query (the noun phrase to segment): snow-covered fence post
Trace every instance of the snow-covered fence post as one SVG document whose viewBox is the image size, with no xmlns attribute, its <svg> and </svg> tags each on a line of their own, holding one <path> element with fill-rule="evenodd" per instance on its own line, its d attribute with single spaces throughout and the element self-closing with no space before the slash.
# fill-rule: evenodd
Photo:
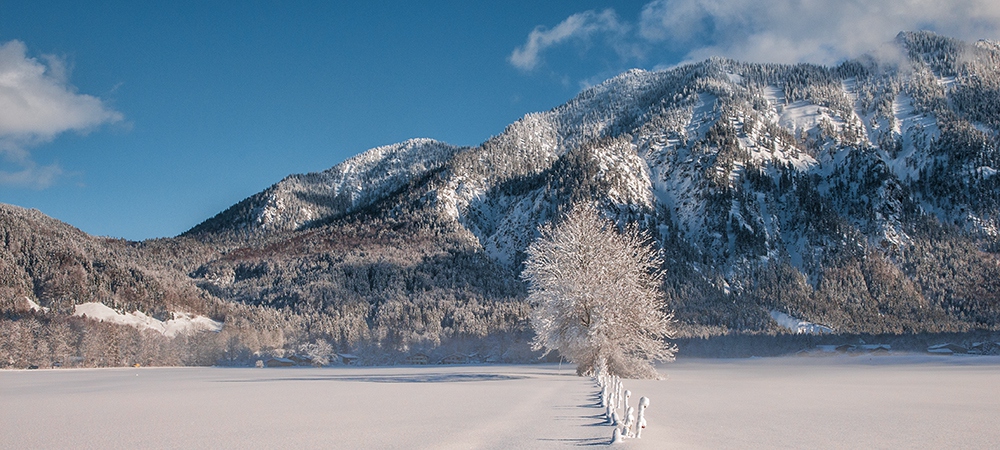
<svg viewBox="0 0 1000 450">
<path fill-rule="evenodd" d="M 627 437 L 632 437 L 632 428 L 635 422 L 635 416 L 633 407 L 628 407 L 626 414 L 626 418 L 622 428 L 623 428 L 624 436 Z"/>
<path fill-rule="evenodd" d="M 615 394 L 613 390 L 613 384 L 608 391 L 607 396 L 607 402 L 605 406 L 605 412 L 604 414 L 609 424 L 614 424 L 615 420 L 614 416 L 616 407 L 615 398 Z"/>
<path fill-rule="evenodd" d="M 641 434 L 642 430 L 646 427 L 646 420 L 644 416 L 644 413 L 650 402 L 648 397 L 641 397 L 639 403 L 639 408 L 638 417 L 635 426 L 636 427 L 635 434 L 635 438 L 641 438 Z"/>
<path fill-rule="evenodd" d="M 617 407 L 614 396 L 610 394 L 609 401 L 606 407 L 605 414 L 606 419 L 608 424 L 617 425 L 618 423 L 617 410 L 616 412 Z"/>
<path fill-rule="evenodd" d="M 616 394 L 615 403 L 615 408 L 621 407 L 622 401 L 623 396 L 624 398 L 625 383 L 623 382 L 621 377 L 614 377 L 618 379 L 618 384 L 615 388 L 615 396 Z M 623 409 L 622 412 L 626 412 Z"/>
<path fill-rule="evenodd" d="M 610 443 L 613 444 L 618 444 L 623 442 L 624 441 L 621 429 L 620 427 L 615 427 L 613 432 L 612 439 Z"/>
<path fill-rule="evenodd" d="M 611 403 L 612 408 L 617 408 L 618 386 L 617 375 L 613 375 L 611 380 L 611 384 L 610 395 L 612 400 Z"/>
</svg>

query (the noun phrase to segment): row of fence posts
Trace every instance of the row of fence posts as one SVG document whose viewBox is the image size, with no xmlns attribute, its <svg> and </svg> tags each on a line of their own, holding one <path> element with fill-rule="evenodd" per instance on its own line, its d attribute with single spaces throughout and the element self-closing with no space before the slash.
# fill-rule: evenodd
<svg viewBox="0 0 1000 450">
<path fill-rule="evenodd" d="M 641 438 L 642 431 L 646 426 L 645 411 L 650 402 L 648 397 L 639 398 L 637 416 L 635 407 L 629 405 L 631 391 L 625 389 L 622 379 L 616 375 L 599 372 L 593 377 L 601 389 L 600 396 L 600 406 L 605 409 L 604 415 L 608 424 L 614 426 L 611 444 L 620 443 L 629 438 Z M 619 410 L 624 414 L 625 420 L 620 420 Z"/>
</svg>

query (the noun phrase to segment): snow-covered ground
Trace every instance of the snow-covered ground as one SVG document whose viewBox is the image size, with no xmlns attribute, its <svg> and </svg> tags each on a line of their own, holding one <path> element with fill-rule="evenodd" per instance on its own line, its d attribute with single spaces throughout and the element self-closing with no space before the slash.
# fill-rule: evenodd
<svg viewBox="0 0 1000 450">
<path fill-rule="evenodd" d="M 127 314 L 119 312 L 99 302 L 91 302 L 76 305 L 74 315 L 88 318 L 99 321 L 128 325 L 141 330 L 146 329 L 151 329 L 169 337 L 173 337 L 179 334 L 187 334 L 200 331 L 210 331 L 217 332 L 222 330 L 223 324 L 207 317 L 180 312 L 173 312 L 173 319 L 162 321 L 149 316 L 140 311 L 135 311 Z"/>
<path fill-rule="evenodd" d="M 775 321 L 780 326 L 800 334 L 828 334 L 835 331 L 829 327 L 798 319 L 776 310 L 771 310 L 770 315 Z"/>
<path fill-rule="evenodd" d="M 613 431 L 602 423 L 596 404 L 598 389 L 591 379 L 576 377 L 570 365 L 527 365 L 523 366 L 449 366 L 372 368 L 290 368 L 278 369 L 172 368 L 0 371 L 0 448 L 565 448 L 605 444 Z M 626 441 L 620 448 L 998 448 L 1000 433 L 994 421 L 1000 413 L 1000 357 L 838 356 L 725 360 L 681 360 L 662 368 L 668 379 L 656 381 L 624 380 L 635 404 L 641 395 L 651 398 L 643 439 Z"/>
</svg>

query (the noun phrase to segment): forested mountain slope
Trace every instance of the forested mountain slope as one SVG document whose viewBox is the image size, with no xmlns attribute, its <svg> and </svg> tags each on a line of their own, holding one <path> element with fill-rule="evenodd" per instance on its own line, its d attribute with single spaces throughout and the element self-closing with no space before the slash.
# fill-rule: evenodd
<svg viewBox="0 0 1000 450">
<path fill-rule="evenodd" d="M 966 43 L 927 33 L 901 33 L 895 42 L 902 56 L 897 62 L 863 58 L 835 66 L 750 64 L 716 59 L 661 72 L 630 71 L 586 91 L 564 105 L 547 112 L 528 115 L 479 147 L 457 151 L 441 165 L 411 178 L 403 190 L 387 194 L 353 215 L 412 226 L 446 227 L 456 240 L 513 274 L 518 274 L 524 250 L 536 236 L 537 226 L 556 219 L 575 202 L 594 201 L 620 223 L 635 222 L 650 232 L 668 257 L 670 301 L 689 331 L 713 333 L 729 330 L 766 330 L 776 327 L 768 311 L 778 310 L 846 332 L 894 332 L 992 327 L 998 322 L 996 284 L 1000 153 L 997 148 L 1000 104 L 997 44 L 990 42 Z M 338 224 L 339 214 L 329 214 L 299 228 L 353 236 L 358 232 Z M 199 226 L 188 235 L 204 237 Z M 426 153 L 436 163 L 440 152 Z"/>
<path fill-rule="evenodd" d="M 163 316 L 169 311 L 182 311 L 205 314 L 211 309 L 210 300 L 185 274 L 185 260 L 204 261 L 215 252 L 194 241 L 152 241 L 141 243 L 89 236 L 77 229 L 48 217 L 39 212 L 8 205 L 0 205 L 0 236 L 4 244 L 0 259 L 0 306 L 4 310 L 12 310 L 26 305 L 25 299 L 59 313 L 72 314 L 75 305 L 88 302 L 103 302 L 118 309 L 143 311 L 153 316 Z"/>
<path fill-rule="evenodd" d="M 156 268 L 159 277 L 220 305 L 213 310 L 233 333 L 227 343 L 233 351 L 277 351 L 323 339 L 341 350 L 401 356 L 414 351 L 476 351 L 497 360 L 522 358 L 528 306 L 519 276 L 526 248 L 537 236 L 538 227 L 561 218 L 574 204 L 590 201 L 620 225 L 637 224 L 665 254 L 668 306 L 676 311 L 681 336 L 780 332 L 773 311 L 821 324 L 839 333 L 907 333 L 996 329 L 1000 324 L 1000 84 L 1000 45 L 994 42 L 967 43 L 924 32 L 897 36 L 898 59 L 859 58 L 836 66 L 757 64 L 718 59 L 656 72 L 631 70 L 585 91 L 552 111 L 529 114 L 477 147 L 459 148 L 427 139 L 373 149 L 323 172 L 289 177 L 173 239 L 137 244 L 102 241 L 80 235 L 65 242 L 96 242 L 100 249 L 128 249 L 138 264 Z M 41 277 L 19 275 L 2 288 L 44 306 L 62 304 Z M 168 300 L 121 305 L 155 311 L 174 309 Z M 15 258 L 3 270 L 30 274 L 29 263 Z"/>
</svg>

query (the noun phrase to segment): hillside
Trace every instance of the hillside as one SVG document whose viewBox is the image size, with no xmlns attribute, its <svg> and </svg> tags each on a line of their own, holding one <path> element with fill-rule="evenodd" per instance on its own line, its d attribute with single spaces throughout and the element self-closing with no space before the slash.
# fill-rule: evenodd
<svg viewBox="0 0 1000 450">
<path fill-rule="evenodd" d="M 717 59 L 657 72 L 631 70 L 583 92 L 565 104 L 546 112 L 529 114 L 477 147 L 461 148 L 426 139 L 375 148 L 323 172 L 290 176 L 173 239 L 142 243 L 116 243 L 67 232 L 53 243 L 57 249 L 83 242 L 106 253 L 125 247 L 135 255 L 129 261 L 217 306 L 212 312 L 227 323 L 229 353 L 281 352 L 323 340 L 338 350 L 372 354 L 372 361 L 392 362 L 411 352 L 474 352 L 492 360 L 527 358 L 525 289 L 518 276 L 527 246 L 537 237 L 537 230 L 581 202 L 592 202 L 620 225 L 637 224 L 664 251 L 668 306 L 676 311 L 680 337 L 783 332 L 774 312 L 821 325 L 838 333 L 924 333 L 996 330 L 1000 321 L 1000 76 L 1000 45 L 994 42 L 967 43 L 923 32 L 898 35 L 899 59 L 860 58 L 835 66 L 756 64 Z M 40 276 L 18 275 L 2 289 L 57 309 L 86 297 L 57 297 Z M 124 309 L 175 311 L 181 304 L 149 295 L 147 304 L 119 302 Z M 14 258 L 3 270 L 32 274 L 28 260 Z M 85 285 L 102 287 L 99 269 L 83 268 L 98 277 Z"/>
<path fill-rule="evenodd" d="M 996 276 L 1000 153 L 997 149 L 998 103 L 997 44 L 989 42 L 966 43 L 926 33 L 900 33 L 896 42 L 907 61 L 893 64 L 866 57 L 833 67 L 750 64 L 718 59 L 661 72 L 630 71 L 586 91 L 564 105 L 547 112 L 528 115 L 478 147 L 457 151 L 435 170 L 411 177 L 405 189 L 386 193 L 349 217 L 337 212 L 299 223 L 300 232 L 358 235 L 347 223 L 361 223 L 368 233 L 382 226 L 435 229 L 515 274 L 538 226 L 553 220 L 578 201 L 596 201 L 619 223 L 636 223 L 650 232 L 668 257 L 670 300 L 688 332 L 713 334 L 734 330 L 773 330 L 776 326 L 768 311 L 777 310 L 845 332 L 959 331 L 997 324 Z M 200 225 L 186 235 L 203 239 L 213 236 Z M 323 190 L 319 183 L 302 185 L 299 191 Z M 440 161 L 439 152 L 425 152 L 433 163 Z M 394 157 L 374 150 L 368 157 Z M 301 285 L 292 283 L 281 287 L 294 290 Z M 350 163 L 330 170 L 347 171 Z M 227 229 L 239 230 L 240 219 Z"/>
</svg>

